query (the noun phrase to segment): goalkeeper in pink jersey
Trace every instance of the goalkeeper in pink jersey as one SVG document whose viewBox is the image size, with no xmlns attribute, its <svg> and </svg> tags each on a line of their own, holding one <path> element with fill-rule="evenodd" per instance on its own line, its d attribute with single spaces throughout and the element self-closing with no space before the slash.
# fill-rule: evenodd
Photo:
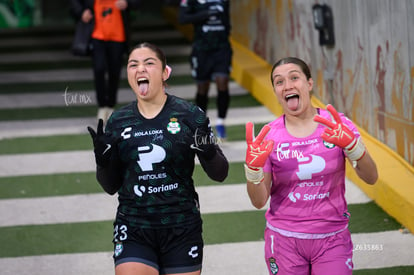
<svg viewBox="0 0 414 275">
<path fill-rule="evenodd" d="M 281 275 L 290 274 L 312 275 L 351 274 L 353 269 L 352 256 L 353 245 L 348 227 L 349 215 L 345 198 L 345 159 L 348 158 L 360 178 L 369 184 L 374 184 L 378 177 L 376 165 L 366 149 L 355 125 L 343 114 L 336 111 L 333 106 L 328 105 L 326 110 L 313 107 L 311 101 L 313 82 L 309 68 L 305 62 L 295 57 L 286 57 L 275 63 L 271 72 L 271 80 L 274 91 L 284 111 L 283 115 L 263 127 L 258 136 L 254 138 L 254 126 L 249 121 L 246 125 L 246 136 L 247 146 L 245 170 L 248 194 L 253 205 L 259 209 L 265 206 L 270 197 L 270 208 L 266 211 L 265 248 L 265 259 L 269 273 Z"/>
</svg>

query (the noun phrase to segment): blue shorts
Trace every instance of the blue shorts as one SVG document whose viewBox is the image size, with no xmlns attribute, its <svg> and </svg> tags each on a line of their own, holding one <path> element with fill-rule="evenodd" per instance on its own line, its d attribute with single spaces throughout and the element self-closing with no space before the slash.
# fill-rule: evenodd
<svg viewBox="0 0 414 275">
<path fill-rule="evenodd" d="M 194 225 L 190 225 L 183 227 L 179 227 L 160 229 L 145 229 L 129 228 L 125 225 L 119 224 L 114 224 L 114 253 L 113 257 L 116 266 L 123 263 L 130 262 L 136 262 L 145 264 L 159 270 L 160 274 L 167 274 L 193 272 L 202 269 L 203 250 L 202 227 L 202 223 Z"/>
</svg>

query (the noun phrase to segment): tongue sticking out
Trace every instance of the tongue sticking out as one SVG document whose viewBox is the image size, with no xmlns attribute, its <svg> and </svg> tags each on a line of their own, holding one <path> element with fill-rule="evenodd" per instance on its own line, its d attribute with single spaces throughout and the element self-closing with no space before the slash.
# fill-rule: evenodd
<svg viewBox="0 0 414 275">
<path fill-rule="evenodd" d="M 148 91 L 148 82 L 143 82 L 139 84 L 139 88 L 142 95 L 146 95 Z"/>
<path fill-rule="evenodd" d="M 294 111 L 298 109 L 299 99 L 299 97 L 295 96 L 293 97 L 289 97 L 291 98 L 287 99 L 287 104 L 288 108 L 292 111 Z"/>
</svg>

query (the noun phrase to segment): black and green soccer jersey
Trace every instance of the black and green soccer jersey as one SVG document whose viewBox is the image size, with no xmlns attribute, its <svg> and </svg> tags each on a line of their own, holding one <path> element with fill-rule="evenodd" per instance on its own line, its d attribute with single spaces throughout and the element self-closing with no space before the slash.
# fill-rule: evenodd
<svg viewBox="0 0 414 275">
<path fill-rule="evenodd" d="M 195 164 L 195 154 L 191 147 L 194 134 L 191 130 L 201 126 L 207 119 L 205 114 L 200 108 L 189 102 L 171 95 L 167 95 L 167 100 L 161 112 L 154 119 L 146 119 L 139 113 L 136 101 L 114 112 L 108 122 L 106 128 L 106 132 L 121 138 L 118 149 L 122 165 L 122 184 L 118 192 L 119 205 L 116 219 L 116 223 L 141 228 L 158 228 L 189 224 L 201 221 L 198 198 L 193 182 L 192 176 Z"/>
<path fill-rule="evenodd" d="M 212 51 L 223 48 L 229 48 L 230 46 L 229 38 L 231 27 L 230 21 L 229 0 L 204 1 L 192 0 L 181 1 L 179 13 L 179 21 L 183 24 L 189 23 L 193 24 L 194 29 L 193 46 L 195 50 Z"/>
</svg>

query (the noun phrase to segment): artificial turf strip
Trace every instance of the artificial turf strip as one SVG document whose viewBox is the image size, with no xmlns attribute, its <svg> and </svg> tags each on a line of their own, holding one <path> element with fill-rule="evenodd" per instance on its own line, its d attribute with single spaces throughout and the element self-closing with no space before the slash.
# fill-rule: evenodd
<svg viewBox="0 0 414 275">
<path fill-rule="evenodd" d="M 95 105 L 87 104 L 89 105 L 73 106 L 50 107 L 32 108 L 25 108 L 3 109 L 0 110 L 0 121 L 27 120 L 46 119 L 69 118 L 92 117 L 96 116 L 97 108 Z M 236 95 L 232 97 L 231 108 L 256 106 L 260 106 L 259 102 L 249 94 L 243 95 Z M 214 98 L 211 98 L 211 104 L 209 104 L 209 109 L 215 109 L 216 106 Z M 64 93 L 62 93 L 62 103 L 64 103 L 64 99 L 63 97 Z M 124 105 L 118 104 L 116 108 L 118 108 Z"/>
<path fill-rule="evenodd" d="M 96 178 L 94 172 L 80 172 L 76 173 L 71 173 L 44 175 L 9 177 L 4 177 L 0 178 L 0 199 L 33 198 L 39 197 L 73 195 L 97 193 L 104 193 Z M 225 181 L 221 183 L 213 181 L 208 178 L 200 165 L 196 165 L 194 170 L 193 179 L 196 186 L 208 186 L 244 183 L 245 181 L 243 170 L 243 162 L 229 163 L 229 174 Z"/>
<path fill-rule="evenodd" d="M 353 271 L 353 275 L 413 275 L 414 273 L 414 266 L 400 266 L 396 267 L 391 267 L 376 269 L 371 269 L 355 270 Z"/>
<path fill-rule="evenodd" d="M 59 152 L 79 150 L 93 150 L 92 140 L 85 125 L 85 134 L 77 135 L 64 135 L 52 136 L 30 137 L 11 138 L 1 139 L 0 142 L 0 155 L 7 154 L 25 154 L 36 153 L 55 152 Z M 96 125 L 90 125 L 94 128 L 96 128 Z"/>
<path fill-rule="evenodd" d="M 0 178 L 0 199 L 6 199 L 29 198 L 53 196 L 58 196 L 97 193 L 104 192 L 100 185 L 97 182 L 96 177 L 94 172 L 79 173 L 58 174 L 30 176 L 8 177 Z"/>
<path fill-rule="evenodd" d="M 100 221 L 96 222 L 74 223 L 61 224 L 0 227 L 0 242 L 2 245 L 0 252 L 0 257 L 15 257 L 39 255 L 69 253 L 96 252 L 112 250 L 112 221 Z M 246 211 L 244 212 L 213 214 L 208 214 L 202 215 L 203 219 L 203 232 L 205 244 L 215 244 L 233 242 L 256 241 L 261 240 L 265 224 L 264 217 L 264 211 Z"/>
<path fill-rule="evenodd" d="M 352 204 L 348 205 L 348 209 L 351 214 L 349 225 L 349 229 L 351 233 L 365 233 L 386 231 L 393 230 L 397 230 L 401 228 L 401 224 L 396 221 L 393 217 L 389 215 L 380 208 L 374 201 L 366 203 L 362 204 Z"/>
</svg>

